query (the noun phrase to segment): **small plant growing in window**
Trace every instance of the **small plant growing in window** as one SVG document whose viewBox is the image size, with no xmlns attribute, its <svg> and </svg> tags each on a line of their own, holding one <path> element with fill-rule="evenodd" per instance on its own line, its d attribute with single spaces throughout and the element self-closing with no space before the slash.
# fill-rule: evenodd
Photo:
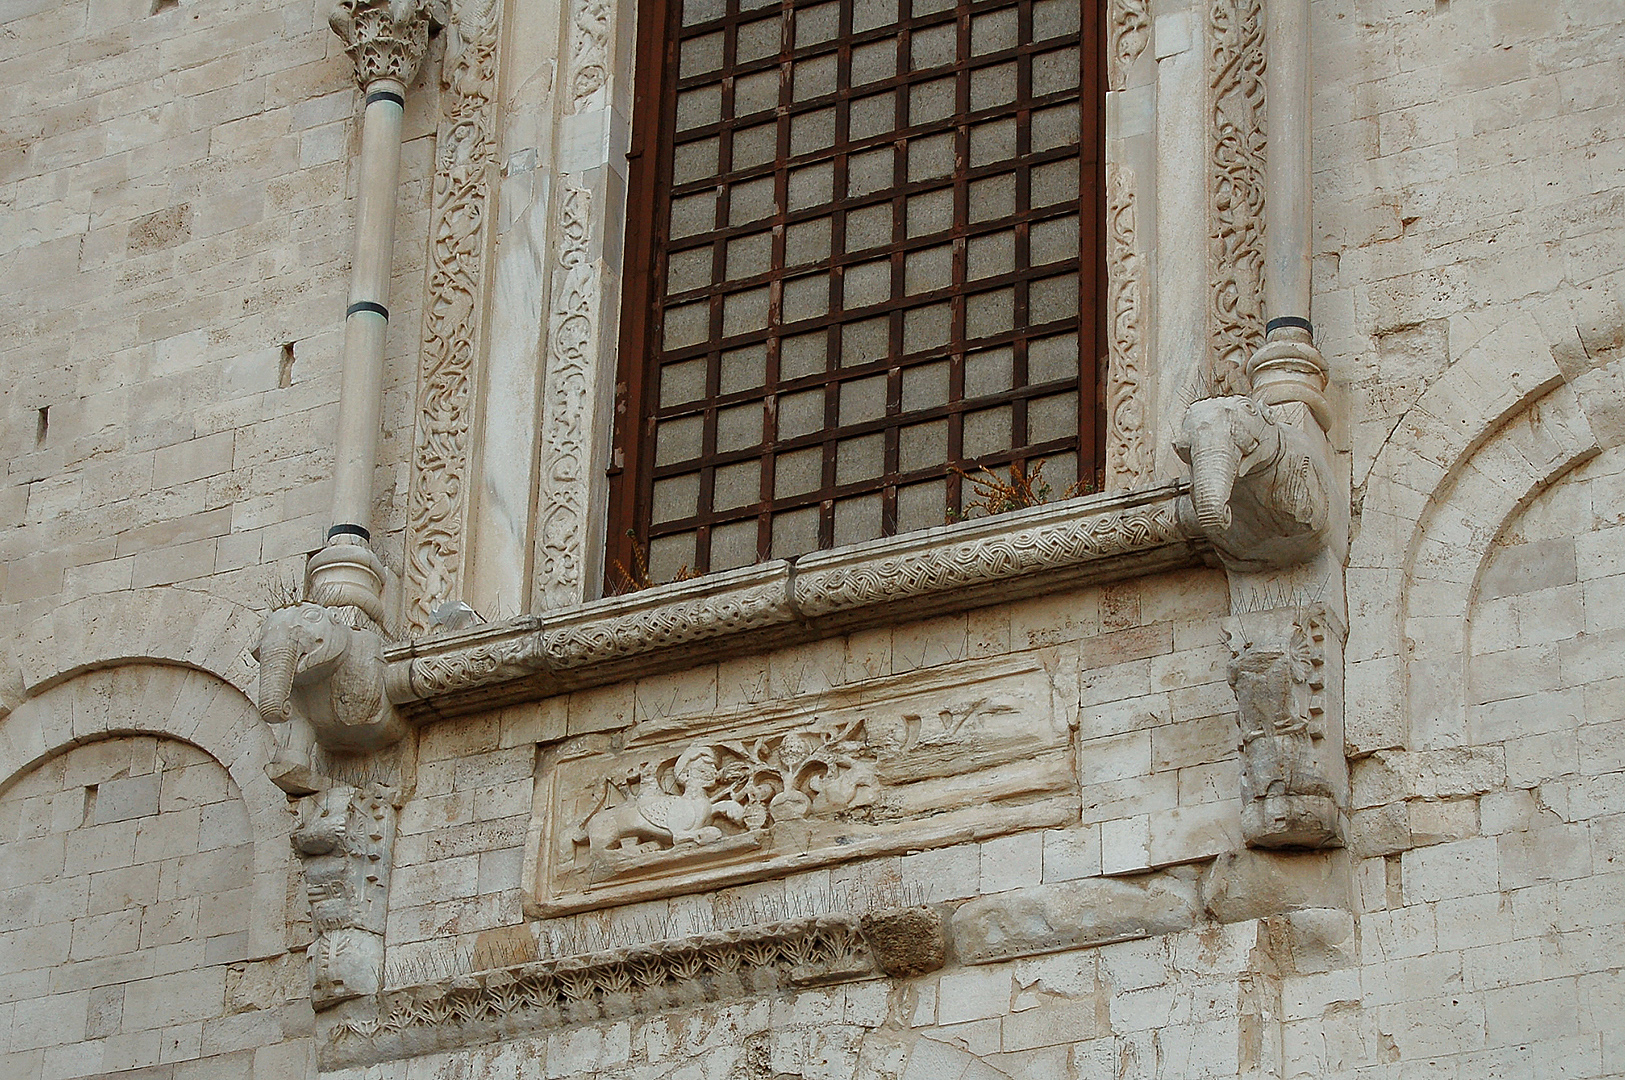
<svg viewBox="0 0 1625 1080">
<path fill-rule="evenodd" d="M 964 511 L 949 510 L 946 519 L 950 524 L 981 516 L 992 516 L 1034 507 L 1051 501 L 1053 489 L 1041 476 L 1046 461 L 1039 460 L 1028 473 L 1018 462 L 1010 464 L 1007 476 L 1002 477 L 986 467 L 979 467 L 975 475 L 955 466 L 949 466 L 949 470 L 971 486 L 971 493 L 964 497 Z M 1059 498 L 1064 500 L 1092 493 L 1094 486 L 1092 479 L 1087 478 L 1068 485 Z"/>
<path fill-rule="evenodd" d="M 636 542 L 635 530 L 628 529 L 626 535 L 633 542 L 629 545 L 633 564 L 630 569 L 619 559 L 613 560 L 610 569 L 611 595 L 624 595 L 666 583 L 653 581 L 650 577 L 646 545 Z M 671 581 L 683 581 L 698 578 L 700 574 L 684 564 L 673 577 Z"/>
</svg>

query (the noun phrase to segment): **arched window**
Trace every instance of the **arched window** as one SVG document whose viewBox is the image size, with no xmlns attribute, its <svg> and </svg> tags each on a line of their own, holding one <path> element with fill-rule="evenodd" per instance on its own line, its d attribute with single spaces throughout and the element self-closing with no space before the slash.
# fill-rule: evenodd
<svg viewBox="0 0 1625 1080">
<path fill-rule="evenodd" d="M 654 582 L 940 525 L 965 509 L 970 490 L 957 470 L 1038 467 L 1052 491 L 1097 484 L 1101 463 L 1100 388 L 1103 382 L 1103 4 L 1076 0 L 654 0 L 641 15 L 607 564 L 631 567 L 646 557 Z"/>
</svg>

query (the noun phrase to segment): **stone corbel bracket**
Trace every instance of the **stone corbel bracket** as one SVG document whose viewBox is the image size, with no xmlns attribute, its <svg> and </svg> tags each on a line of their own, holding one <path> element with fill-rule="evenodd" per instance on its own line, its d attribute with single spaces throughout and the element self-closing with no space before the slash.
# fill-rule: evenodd
<svg viewBox="0 0 1625 1080">
<path fill-rule="evenodd" d="M 898 620 L 958 611 L 1088 584 L 1199 564 L 1211 548 L 1175 508 L 1189 486 L 1176 483 L 1130 493 L 1097 495 L 785 561 L 777 561 L 480 628 L 435 640 L 412 642 L 386 650 L 388 697 L 411 719 L 454 715 L 693 665 L 748 649 L 754 652 Z"/>
<path fill-rule="evenodd" d="M 313 1006 L 318 1012 L 359 996 L 376 993 L 382 987 L 386 909 L 396 823 L 395 791 L 377 783 L 363 789 L 338 783 L 297 802 L 298 821 L 291 838 L 300 859 L 315 937 L 308 950 Z"/>
<path fill-rule="evenodd" d="M 862 915 L 830 914 L 530 963 L 371 994 L 321 1016 L 319 1056 L 323 1070 L 366 1064 L 489 1042 L 572 1024 L 726 1000 L 780 990 L 891 976 L 905 979 L 942 968 L 947 954 L 943 916 L 929 908 L 896 908 Z"/>
</svg>

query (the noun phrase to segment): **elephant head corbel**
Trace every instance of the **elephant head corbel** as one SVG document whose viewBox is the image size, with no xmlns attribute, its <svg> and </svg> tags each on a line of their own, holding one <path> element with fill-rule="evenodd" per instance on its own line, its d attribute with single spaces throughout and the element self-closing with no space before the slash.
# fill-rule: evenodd
<svg viewBox="0 0 1625 1080">
<path fill-rule="evenodd" d="M 383 637 L 355 608 L 329 607 L 308 601 L 275 610 L 266 617 L 255 654 L 260 663 L 259 710 L 262 720 L 272 724 L 286 723 L 297 714 L 310 725 L 318 743 L 330 752 L 349 754 L 378 750 L 394 743 L 405 733 L 405 726 L 386 695 Z"/>
<path fill-rule="evenodd" d="M 1191 494 L 1180 500 L 1179 513 L 1189 528 L 1209 538 L 1223 563 L 1230 569 L 1248 571 L 1281 568 L 1308 561 L 1327 545 L 1332 520 L 1331 497 L 1333 486 L 1330 450 L 1323 432 L 1284 422 L 1270 405 L 1239 395 L 1203 399 L 1190 404 L 1173 448 L 1191 467 Z"/>
</svg>

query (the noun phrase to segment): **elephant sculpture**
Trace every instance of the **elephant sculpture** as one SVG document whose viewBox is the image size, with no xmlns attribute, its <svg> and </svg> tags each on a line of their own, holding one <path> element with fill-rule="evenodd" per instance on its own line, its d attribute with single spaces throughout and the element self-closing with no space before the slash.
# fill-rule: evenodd
<svg viewBox="0 0 1625 1080">
<path fill-rule="evenodd" d="M 1201 399 L 1190 405 L 1173 448 L 1191 467 L 1191 495 L 1179 501 L 1179 514 L 1187 527 L 1208 537 L 1228 569 L 1246 571 L 1282 568 L 1308 561 L 1327 545 L 1332 529 L 1331 493 L 1334 489 L 1329 446 L 1319 428 L 1307 430 L 1281 420 L 1272 407 L 1242 395 Z"/>
<path fill-rule="evenodd" d="M 275 725 L 289 721 L 296 712 L 309 722 L 319 744 L 333 753 L 358 753 L 380 749 L 396 742 L 405 733 L 405 726 L 386 696 L 382 634 L 369 626 L 353 625 L 366 617 L 349 614 L 355 609 L 328 607 L 307 601 L 273 611 L 265 620 L 255 655 L 260 662 L 258 707 L 262 720 Z"/>
</svg>

